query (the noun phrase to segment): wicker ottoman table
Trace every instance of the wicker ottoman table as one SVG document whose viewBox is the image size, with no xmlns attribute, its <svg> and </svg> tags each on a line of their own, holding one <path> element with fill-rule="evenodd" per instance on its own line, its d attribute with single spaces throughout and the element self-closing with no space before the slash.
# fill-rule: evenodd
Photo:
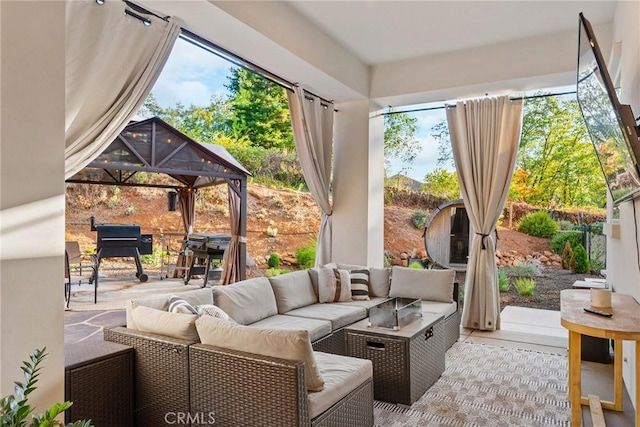
<svg viewBox="0 0 640 427">
<path fill-rule="evenodd" d="M 133 347 L 105 341 L 88 341 L 65 346 L 65 399 L 74 403 L 65 413 L 65 424 L 82 419 L 90 419 L 96 427 L 109 426 L 128 427 L 133 425 Z"/>
<path fill-rule="evenodd" d="M 408 324 L 397 331 L 381 327 L 369 326 L 369 319 L 365 319 L 345 328 L 347 344 L 347 355 L 372 360 L 374 375 L 374 399 L 395 403 L 410 405 L 420 398 L 437 380 L 445 370 L 445 348 L 444 331 L 442 323 L 443 315 L 423 314 L 422 318 Z"/>
</svg>

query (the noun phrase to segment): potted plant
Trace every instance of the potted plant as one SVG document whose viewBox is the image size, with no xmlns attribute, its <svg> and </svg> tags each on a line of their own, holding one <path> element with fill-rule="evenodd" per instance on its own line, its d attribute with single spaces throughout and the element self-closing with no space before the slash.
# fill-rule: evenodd
<svg viewBox="0 0 640 427">
<path fill-rule="evenodd" d="M 0 417 L 1 427 L 25 427 L 29 426 L 36 427 L 64 426 L 64 424 L 55 419 L 67 409 L 72 406 L 72 402 L 67 401 L 55 404 L 46 410 L 42 414 L 32 415 L 30 423 L 26 418 L 33 412 L 33 408 L 29 405 L 28 400 L 29 394 L 35 390 L 41 368 L 41 364 L 46 354 L 45 352 L 46 348 L 36 349 L 30 356 L 30 362 L 25 361 L 21 368 L 24 375 L 25 383 L 15 381 L 15 395 L 8 395 L 2 398 L 0 402 Z M 81 420 L 65 425 L 68 427 L 92 427 L 91 421 Z"/>
</svg>

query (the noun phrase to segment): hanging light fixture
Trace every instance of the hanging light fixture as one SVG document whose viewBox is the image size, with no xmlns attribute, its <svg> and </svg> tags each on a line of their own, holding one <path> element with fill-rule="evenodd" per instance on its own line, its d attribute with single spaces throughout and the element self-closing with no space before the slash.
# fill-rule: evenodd
<svg viewBox="0 0 640 427">
<path fill-rule="evenodd" d="M 168 190 L 167 195 L 168 211 L 176 211 L 177 207 L 177 197 L 178 195 L 177 191 L 173 190 Z"/>
</svg>

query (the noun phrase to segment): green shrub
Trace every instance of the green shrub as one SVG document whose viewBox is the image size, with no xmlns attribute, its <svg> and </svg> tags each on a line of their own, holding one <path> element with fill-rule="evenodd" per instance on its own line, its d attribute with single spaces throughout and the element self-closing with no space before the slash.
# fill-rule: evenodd
<svg viewBox="0 0 640 427">
<path fill-rule="evenodd" d="M 275 227 L 272 227 L 268 226 L 266 232 L 267 236 L 270 237 L 277 237 L 278 231 L 279 230 Z"/>
<path fill-rule="evenodd" d="M 161 266 L 163 252 L 161 244 L 153 245 L 152 254 L 147 254 L 140 256 L 141 263 L 155 267 Z"/>
<path fill-rule="evenodd" d="M 270 268 L 277 268 L 279 267 L 281 262 L 280 257 L 276 252 L 270 254 L 268 259 L 267 264 Z"/>
<path fill-rule="evenodd" d="M 514 282 L 514 286 L 518 292 L 522 296 L 533 296 L 535 287 L 535 280 L 531 278 L 521 277 L 517 277 Z"/>
<path fill-rule="evenodd" d="M 424 269 L 424 267 L 421 262 L 417 261 L 413 261 L 409 266 L 409 268 L 418 269 Z"/>
<path fill-rule="evenodd" d="M 305 269 L 313 267 L 315 264 L 316 250 L 315 246 L 309 246 L 296 249 L 295 255 L 298 265 L 300 269 Z"/>
<path fill-rule="evenodd" d="M 557 223 L 552 220 L 547 211 L 538 211 L 526 215 L 518 222 L 518 230 L 532 236 L 544 238 L 551 238 L 558 229 Z"/>
<path fill-rule="evenodd" d="M 267 277 L 267 278 L 276 276 L 284 274 L 290 273 L 290 271 L 286 269 L 272 268 L 268 268 L 270 269 L 265 270 L 265 277 Z"/>
<path fill-rule="evenodd" d="M 572 248 L 575 248 L 577 245 L 582 243 L 582 233 L 579 231 L 557 231 L 553 236 L 550 242 L 550 246 L 551 250 L 558 254 L 562 254 L 565 247 L 565 243 L 569 241 Z"/>
<path fill-rule="evenodd" d="M 560 221 L 556 221 L 556 222 L 558 226 L 558 230 L 570 230 L 574 229 L 574 224 L 569 221 L 565 220 L 558 220 Z"/>
<path fill-rule="evenodd" d="M 429 214 L 429 210 L 418 210 L 413 213 L 411 217 L 411 221 L 414 226 L 419 229 L 424 228 L 426 220 Z"/>
<path fill-rule="evenodd" d="M 388 267 L 387 268 L 392 266 L 392 263 L 393 257 L 391 252 L 385 250 L 383 254 L 383 263 L 384 267 Z"/>
<path fill-rule="evenodd" d="M 562 254 L 562 265 L 563 269 L 567 269 L 567 270 L 571 268 L 571 263 L 573 259 L 574 255 L 574 252 L 571 246 L 571 245 L 570 241 L 566 240 L 564 248 Z"/>
<path fill-rule="evenodd" d="M 572 270 L 574 273 L 581 274 L 589 273 L 590 271 L 589 259 L 586 250 L 582 244 L 578 244 L 574 250 L 574 254 L 572 266 Z"/>
<path fill-rule="evenodd" d="M 603 233 L 603 222 L 597 222 L 590 225 L 590 232 L 593 234 L 602 235 Z"/>
<path fill-rule="evenodd" d="M 533 277 L 539 274 L 539 270 L 534 264 L 523 262 L 516 265 L 505 267 L 503 269 L 504 273 L 509 276 L 514 277 L 529 277 L 527 278 Z"/>
<path fill-rule="evenodd" d="M 498 271 L 498 283 L 499 291 L 501 292 L 505 292 L 509 290 L 509 282 L 508 277 L 504 270 L 500 269 Z"/>
</svg>

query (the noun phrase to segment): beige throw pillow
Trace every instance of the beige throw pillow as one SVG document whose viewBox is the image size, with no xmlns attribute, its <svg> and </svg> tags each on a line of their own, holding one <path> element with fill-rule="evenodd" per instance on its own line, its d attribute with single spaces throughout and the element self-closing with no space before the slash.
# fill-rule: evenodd
<svg viewBox="0 0 640 427">
<path fill-rule="evenodd" d="M 204 316 L 211 316 L 219 318 L 223 320 L 235 322 L 230 316 L 219 307 L 215 305 L 211 304 L 204 304 L 195 307 L 199 317 Z"/>
<path fill-rule="evenodd" d="M 199 316 L 192 314 L 174 313 L 144 306 L 139 306 L 133 309 L 132 314 L 133 319 L 138 330 L 187 340 L 195 342 L 199 342 L 200 340 L 194 323 Z"/>
<path fill-rule="evenodd" d="M 201 337 L 201 343 L 218 347 L 257 354 L 284 359 L 304 362 L 308 391 L 319 391 L 323 389 L 324 383 L 316 363 L 308 332 L 304 330 L 287 330 L 265 329 L 235 324 L 213 317 L 206 316 L 199 318 L 196 322 L 196 328 Z"/>
<path fill-rule="evenodd" d="M 318 271 L 318 285 L 319 303 L 334 302 L 352 301 L 350 275 L 348 271 L 335 268 L 320 267 Z"/>
<path fill-rule="evenodd" d="M 448 303 L 453 302 L 453 291 L 455 276 L 455 270 L 425 269 L 416 269 L 405 267 L 394 266 L 392 270 L 391 279 L 391 284 L 389 294 L 390 297 L 406 297 L 432 301 L 446 302 Z"/>
</svg>

